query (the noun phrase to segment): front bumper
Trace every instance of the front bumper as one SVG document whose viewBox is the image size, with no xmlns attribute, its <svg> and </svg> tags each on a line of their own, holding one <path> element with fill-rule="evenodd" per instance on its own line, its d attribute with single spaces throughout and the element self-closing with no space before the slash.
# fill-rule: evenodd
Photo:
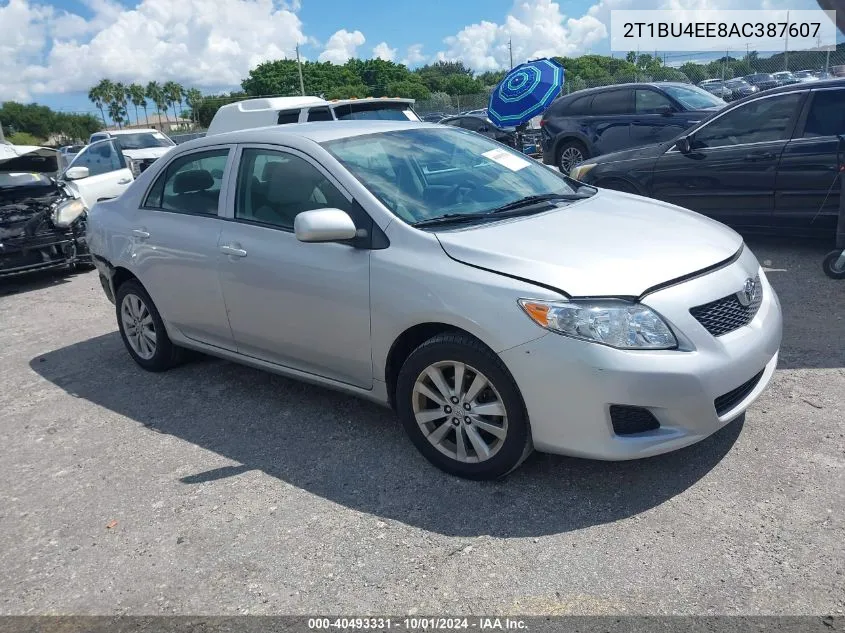
<svg viewBox="0 0 845 633">
<path fill-rule="evenodd" d="M 46 229 L 32 235 L 17 236 L 0 240 L 0 277 L 18 275 L 41 270 L 66 267 L 78 263 L 90 262 L 90 256 L 84 236 L 84 227 L 75 226 L 64 230 L 58 229 Z"/>
<path fill-rule="evenodd" d="M 675 450 L 702 440 L 741 415 L 765 389 L 776 368 L 782 328 L 780 303 L 753 255 L 747 249 L 737 262 L 712 273 L 659 291 L 644 298 L 642 302 L 661 314 L 678 334 L 681 349 L 658 351 L 624 351 L 551 333 L 500 354 L 516 380 L 527 406 L 535 448 L 542 451 L 597 459 L 620 460 L 640 458 Z M 688 308 L 719 299 L 742 287 L 745 279 L 759 273 L 764 293 L 760 308 L 750 324 L 716 338 L 691 316 Z M 614 405 L 640 407 L 650 412 L 659 423 L 659 428 L 630 435 L 615 434 L 609 408 Z M 757 383 L 719 413 L 715 401 L 762 373 Z"/>
</svg>

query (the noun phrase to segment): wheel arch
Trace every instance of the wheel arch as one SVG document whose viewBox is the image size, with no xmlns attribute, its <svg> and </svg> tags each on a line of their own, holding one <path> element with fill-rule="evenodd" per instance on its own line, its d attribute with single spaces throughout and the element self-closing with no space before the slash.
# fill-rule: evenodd
<svg viewBox="0 0 845 633">
<path fill-rule="evenodd" d="M 586 158 L 594 155 L 593 147 L 586 135 L 579 132 L 571 131 L 567 131 L 559 134 L 555 140 L 553 156 L 557 164 L 559 160 L 559 154 L 561 147 L 564 143 L 574 141 L 582 144 L 589 155 Z"/>
<path fill-rule="evenodd" d="M 612 176 L 602 177 L 596 180 L 593 185 L 600 188 L 606 188 L 623 192 L 624 193 L 634 193 L 637 195 L 647 195 L 639 184 L 632 180 L 623 176 L 615 175 Z M 627 186 L 631 191 L 615 189 L 614 187 L 608 185 L 607 183 L 621 183 Z"/>
</svg>

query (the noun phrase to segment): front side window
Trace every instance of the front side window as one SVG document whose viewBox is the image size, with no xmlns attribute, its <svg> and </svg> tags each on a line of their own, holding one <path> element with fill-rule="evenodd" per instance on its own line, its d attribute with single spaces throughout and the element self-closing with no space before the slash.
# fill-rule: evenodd
<svg viewBox="0 0 845 633">
<path fill-rule="evenodd" d="M 393 213 L 407 222 L 412 223 L 452 213 L 483 213 L 528 196 L 550 194 L 570 195 L 575 193 L 569 180 L 537 162 L 486 137 L 453 128 L 425 129 L 418 128 L 351 137 L 324 142 L 324 146 L 368 189 Z"/>
<path fill-rule="evenodd" d="M 125 160 L 120 152 L 116 150 L 111 140 L 105 140 L 90 145 L 77 155 L 68 167 L 86 167 L 89 171 L 89 176 L 94 176 L 111 172 L 126 167 Z"/>
<path fill-rule="evenodd" d="M 313 164 L 298 156 L 284 152 L 260 149 L 245 149 L 242 154 L 238 177 L 235 218 L 286 229 L 293 231 L 295 216 L 304 211 L 330 207 L 350 211 L 348 200 Z"/>
<path fill-rule="evenodd" d="M 636 91 L 636 112 L 639 114 L 651 114 L 658 113 L 667 107 L 672 108 L 672 104 L 666 96 L 656 91 L 640 89 Z"/>
<path fill-rule="evenodd" d="M 326 108 L 312 108 L 308 113 L 307 122 L 322 121 L 332 121 L 333 119 L 329 108 L 325 107 Z"/>
<path fill-rule="evenodd" d="M 712 148 L 780 140 L 789 138 L 793 118 L 802 95 L 794 93 L 786 95 L 760 99 L 735 108 L 694 133 L 694 148 Z"/>
<path fill-rule="evenodd" d="M 291 124 L 299 122 L 300 110 L 298 109 L 294 110 L 280 111 L 278 115 L 277 123 L 281 125 L 282 124 Z"/>
<path fill-rule="evenodd" d="M 217 215 L 220 194 L 229 149 L 220 149 L 203 152 L 192 153 L 173 160 L 159 177 L 148 194 L 144 204 L 145 207 L 199 215 Z"/>
<path fill-rule="evenodd" d="M 834 136 L 845 133 L 845 90 L 840 89 L 836 90 L 822 90 L 814 93 L 813 100 L 804 129 L 803 137 L 813 137 Z"/>
</svg>

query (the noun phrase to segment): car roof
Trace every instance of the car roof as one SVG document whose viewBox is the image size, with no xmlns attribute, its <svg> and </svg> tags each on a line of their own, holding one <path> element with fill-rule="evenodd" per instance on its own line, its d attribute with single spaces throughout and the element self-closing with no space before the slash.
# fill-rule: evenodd
<svg viewBox="0 0 845 633">
<path fill-rule="evenodd" d="M 197 148 L 206 146 L 233 143 L 269 143 L 282 141 L 290 137 L 306 138 L 316 143 L 371 134 L 410 129 L 442 127 L 437 124 L 424 122 L 384 120 L 359 120 L 357 121 L 334 121 L 299 123 L 245 129 L 211 135 L 189 141 L 179 146 L 181 148 Z"/>
<path fill-rule="evenodd" d="M 106 133 L 113 136 L 122 135 L 132 134 L 137 133 L 154 133 L 160 131 L 152 128 L 132 128 L 134 129 L 113 130 L 105 132 L 96 133 L 94 134 L 99 134 Z"/>
<path fill-rule="evenodd" d="M 845 88 L 845 78 L 830 79 L 822 80 L 809 83 L 798 84 L 794 84 L 773 88 L 760 93 L 755 93 L 754 97 L 762 94 L 768 96 L 768 95 L 792 92 L 816 90 L 831 87 L 840 87 Z"/>
<path fill-rule="evenodd" d="M 560 99 L 576 98 L 582 96 L 593 94 L 615 89 L 643 87 L 645 86 L 659 88 L 667 86 L 684 87 L 695 87 L 694 84 L 684 82 L 658 81 L 653 82 L 643 82 L 615 84 L 590 88 L 582 89 L 564 96 L 560 97 Z"/>
</svg>

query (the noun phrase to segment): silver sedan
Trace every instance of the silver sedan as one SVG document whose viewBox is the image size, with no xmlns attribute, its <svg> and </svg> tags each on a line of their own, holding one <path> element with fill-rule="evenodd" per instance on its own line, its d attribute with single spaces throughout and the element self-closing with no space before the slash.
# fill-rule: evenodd
<svg viewBox="0 0 845 633">
<path fill-rule="evenodd" d="M 394 408 L 416 447 L 435 465 L 455 475 L 478 479 L 500 477 L 517 467 L 533 449 L 600 459 L 633 459 L 669 451 L 697 442 L 741 416 L 765 388 L 775 369 L 781 337 L 780 303 L 756 259 L 737 233 L 714 221 L 673 205 L 583 185 L 481 135 L 459 129 L 423 123 L 362 121 L 299 124 L 214 135 L 183 144 L 145 171 L 118 199 L 97 204 L 88 216 L 88 237 L 105 292 L 115 305 L 118 327 L 131 357 L 144 369 L 161 372 L 182 361 L 187 348 L 363 396 Z"/>
</svg>

